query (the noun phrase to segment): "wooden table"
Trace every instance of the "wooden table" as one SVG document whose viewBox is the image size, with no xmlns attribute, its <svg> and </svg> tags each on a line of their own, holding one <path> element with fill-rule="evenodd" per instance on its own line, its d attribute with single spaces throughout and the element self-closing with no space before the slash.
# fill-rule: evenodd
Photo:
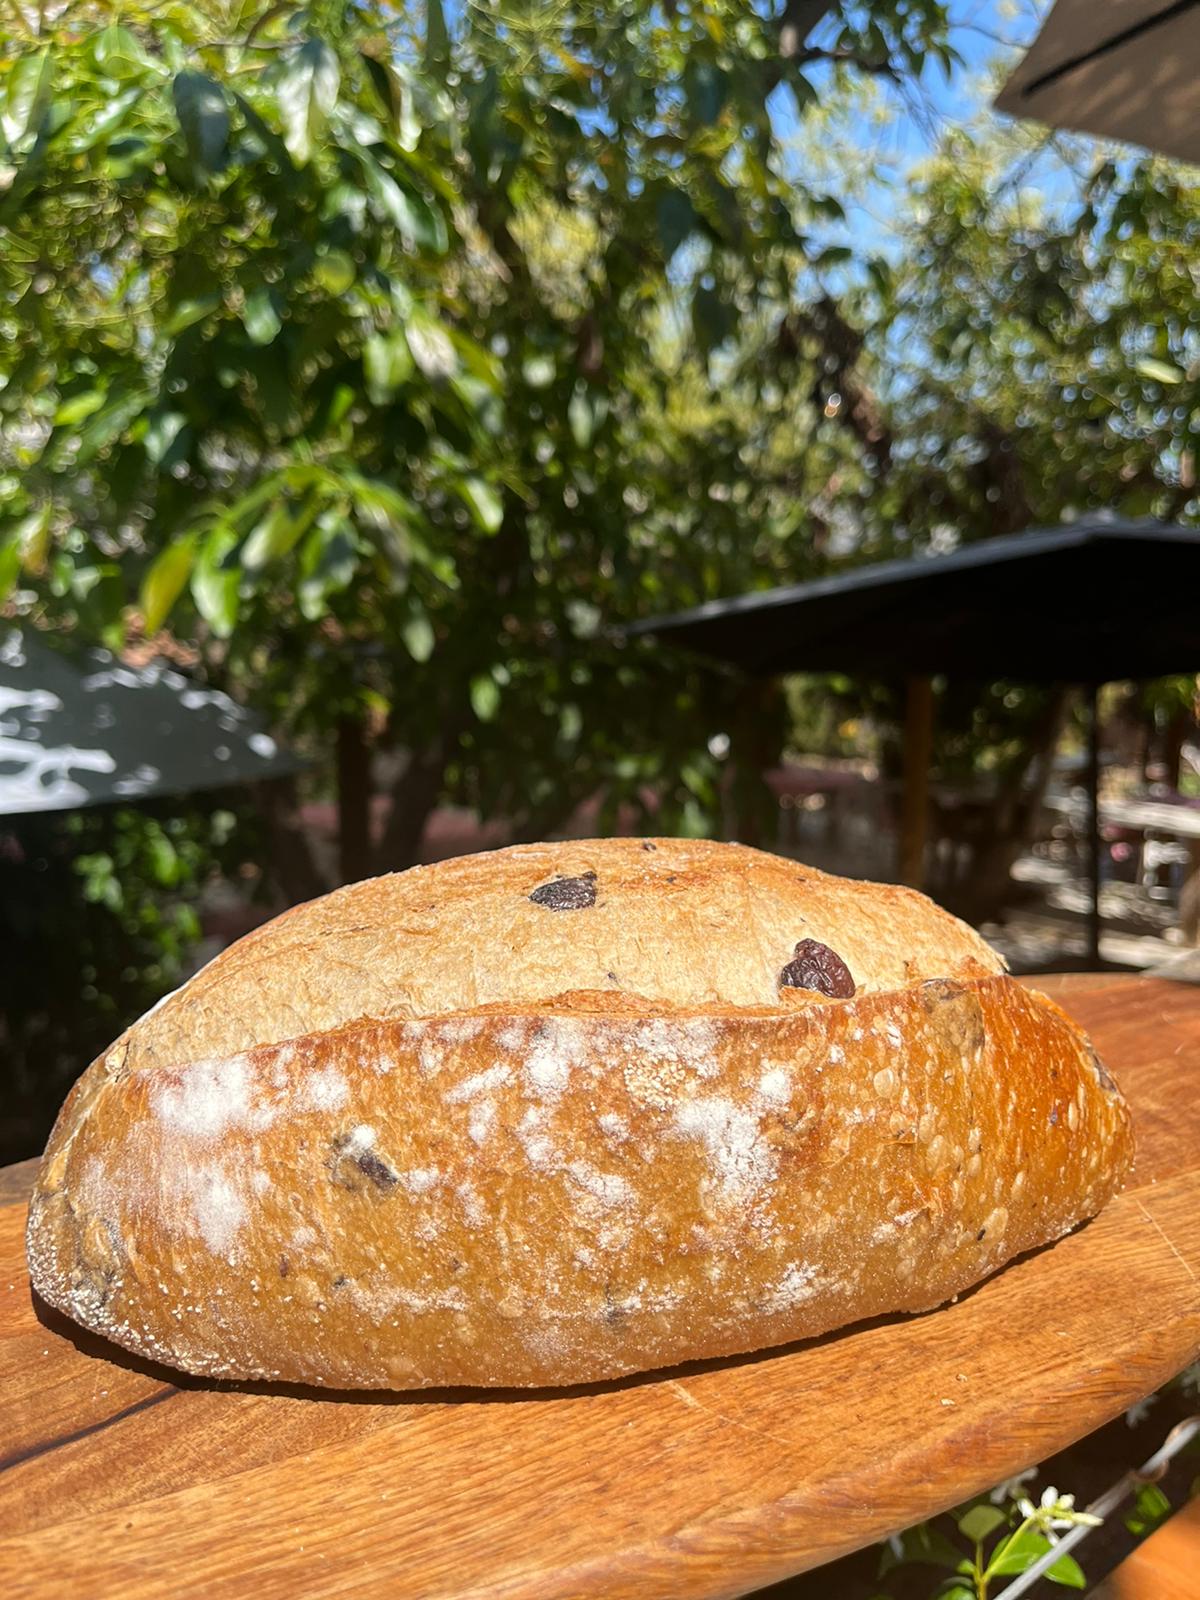
<svg viewBox="0 0 1200 1600">
<path fill-rule="evenodd" d="M 133 1359 L 32 1307 L 20 1243 L 31 1165 L 8 1170 L 0 1230 L 0 1593 L 16 1597 L 239 1597 L 365 1596 L 642 1600 L 733 1596 L 838 1555 L 925 1517 L 1063 1447 L 1169 1379 L 1200 1347 L 1200 990 L 1159 980 L 1099 976 L 1043 981 L 1090 1029 L 1135 1106 L 1140 1149 L 1135 1184 L 1087 1228 L 1011 1266 L 955 1305 L 918 1319 L 881 1319 L 783 1352 L 562 1393 L 359 1397 L 202 1385 Z"/>
<path fill-rule="evenodd" d="M 1194 1499 L 1176 1513 L 1141 1545 L 1091 1593 L 1091 1600 L 1195 1600 L 1197 1592 L 1196 1574 L 1200 1567 L 1200 1499 Z"/>
</svg>

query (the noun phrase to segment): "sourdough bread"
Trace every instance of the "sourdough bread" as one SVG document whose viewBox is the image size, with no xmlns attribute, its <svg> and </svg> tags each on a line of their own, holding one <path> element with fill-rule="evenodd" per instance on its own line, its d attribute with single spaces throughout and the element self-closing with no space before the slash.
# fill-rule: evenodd
<svg viewBox="0 0 1200 1600">
<path fill-rule="evenodd" d="M 34 1287 L 49 1304 L 131 1350 L 199 1374 L 352 1387 L 568 1384 L 780 1344 L 884 1312 L 928 1310 L 1097 1211 L 1122 1183 L 1133 1153 L 1128 1109 L 1080 1031 L 1051 1001 L 1014 983 L 980 937 L 913 891 L 838 879 L 740 846 L 691 841 L 623 839 L 515 847 L 355 885 L 293 910 L 240 941 L 129 1029 L 77 1083 L 52 1133 L 31 1205 L 27 1248 Z"/>
</svg>

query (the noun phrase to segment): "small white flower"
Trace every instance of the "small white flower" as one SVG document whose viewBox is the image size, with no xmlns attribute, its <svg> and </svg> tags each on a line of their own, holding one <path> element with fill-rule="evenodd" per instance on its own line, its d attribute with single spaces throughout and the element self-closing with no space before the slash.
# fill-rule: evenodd
<svg viewBox="0 0 1200 1600">
<path fill-rule="evenodd" d="M 1037 1507 L 1027 1498 L 1022 1498 L 1018 1505 L 1023 1517 L 1032 1522 L 1043 1532 L 1052 1544 L 1057 1543 L 1057 1533 L 1079 1525 L 1098 1526 L 1103 1519 L 1075 1509 L 1075 1496 L 1071 1494 L 1060 1495 L 1056 1488 L 1051 1486 L 1044 1489 Z"/>
<path fill-rule="evenodd" d="M 1125 1420 L 1128 1427 L 1133 1428 L 1139 1425 L 1147 1416 L 1158 1398 L 1157 1394 L 1152 1394 L 1136 1402 L 1125 1411 Z"/>
</svg>

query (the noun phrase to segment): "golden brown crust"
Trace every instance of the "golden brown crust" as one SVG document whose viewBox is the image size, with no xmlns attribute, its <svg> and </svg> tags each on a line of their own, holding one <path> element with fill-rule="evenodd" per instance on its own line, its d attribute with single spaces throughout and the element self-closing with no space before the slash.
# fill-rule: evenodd
<svg viewBox="0 0 1200 1600">
<path fill-rule="evenodd" d="M 386 920 L 414 902 L 400 879 L 362 886 L 298 910 L 232 950 L 89 1069 L 59 1115 L 31 1208 L 28 1241 L 33 1284 L 49 1303 L 139 1353 L 208 1375 L 273 1378 L 343 1387 L 572 1383 L 777 1344 L 882 1312 L 927 1310 L 1097 1211 L 1122 1183 L 1133 1149 L 1127 1106 L 1101 1074 L 1085 1037 L 1051 1002 L 1012 983 L 970 932 L 916 896 L 824 877 L 738 848 L 654 841 L 677 880 L 689 874 L 702 908 L 670 910 L 672 885 L 639 875 L 640 841 L 605 841 L 469 858 L 436 878 L 458 890 L 440 914 L 444 940 L 463 957 L 455 916 L 507 964 L 507 996 L 477 972 L 470 1001 L 418 1016 L 421 994 L 453 999 L 448 965 L 393 991 L 390 1016 L 362 1015 L 278 1037 L 297 1004 L 320 1016 L 381 992 L 358 959 L 337 988 L 318 979 L 321 940 L 369 939 L 392 977 L 419 970 Z M 761 988 L 798 937 L 822 937 L 846 958 L 860 990 L 850 1001 Z M 524 898 L 554 875 L 597 871 L 595 902 L 558 912 Z M 648 995 L 585 981 L 612 956 L 611 932 Z M 490 878 L 538 914 L 497 906 Z"/>
<path fill-rule="evenodd" d="M 130 1067 L 170 1065 L 333 1029 L 359 1017 L 423 1017 L 450 1014 L 482 1005 L 535 1003 L 569 991 L 590 991 L 688 1006 L 777 1004 L 779 974 L 799 940 L 811 936 L 834 948 L 849 967 L 860 993 L 892 990 L 919 978 L 1003 970 L 1001 961 L 975 932 L 908 888 L 848 881 L 747 847 L 690 840 L 609 839 L 520 846 L 456 859 L 357 884 L 293 909 L 242 939 L 138 1022 L 122 1039 Z M 557 880 L 581 880 L 590 872 L 594 903 L 576 910 L 553 910 L 529 897 Z"/>
</svg>

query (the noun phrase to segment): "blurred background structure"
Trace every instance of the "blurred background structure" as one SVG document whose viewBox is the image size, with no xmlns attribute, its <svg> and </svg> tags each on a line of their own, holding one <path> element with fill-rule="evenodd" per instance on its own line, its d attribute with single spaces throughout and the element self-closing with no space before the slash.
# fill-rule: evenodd
<svg viewBox="0 0 1200 1600">
<path fill-rule="evenodd" d="M 1200 528 L 1084 516 L 1055 529 L 1035 529 L 962 547 L 949 554 L 856 567 L 843 575 L 705 604 L 685 613 L 641 622 L 632 630 L 722 660 L 756 676 L 837 669 L 886 675 L 902 662 L 907 673 L 900 814 L 894 875 L 911 887 L 925 888 L 930 829 L 930 760 L 935 726 L 933 680 L 936 674 L 976 680 L 1003 673 L 1028 683 L 1087 686 L 1087 758 L 1088 965 L 1101 965 L 1103 824 L 1100 800 L 1100 687 L 1114 679 L 1155 677 L 1195 659 L 1197 647 L 1195 595 L 1200 573 Z M 1180 893 L 1182 932 L 1193 943 L 1200 932 L 1200 809 L 1156 806 L 1155 815 L 1185 839 L 1189 873 Z M 1056 802 L 1052 752 L 1047 749 L 1013 802 L 1029 813 Z M 975 859 L 968 864 L 972 902 L 978 912 L 1004 893 L 1003 876 L 982 877 Z M 1148 828 L 1155 821 L 1148 810 L 1141 819 Z"/>
<path fill-rule="evenodd" d="M 153 658 L 140 666 L 96 649 L 73 660 L 48 647 L 43 637 L 14 629 L 0 636 L 0 815 L 5 817 L 190 793 L 294 775 L 300 767 L 263 728 L 260 718 L 219 690 L 198 686 L 166 661 Z"/>
<path fill-rule="evenodd" d="M 1055 128 L 1066 128 L 1144 147 L 1189 163 L 1200 161 L 1200 135 L 1195 114 L 1195 64 L 1200 55 L 1200 11 L 1192 0 L 1123 0 L 1100 11 L 1089 0 L 1056 0 L 1031 48 L 1024 54 L 994 104 L 1008 115 L 1033 118 Z"/>
<path fill-rule="evenodd" d="M 1044 123 L 1155 142 L 1155 128 L 1100 121 L 1071 95 L 1098 82 L 1099 60 L 1069 70 L 1080 8 L 987 0 L 668 6 L 264 6 L 202 3 L 14 11 L 0 51 L 0 625 L 57 672 L 94 682 L 94 663 L 212 712 L 171 751 L 154 714 L 111 705 L 120 749 L 73 765 L 81 805 L 0 819 L 0 930 L 18 959 L 0 968 L 0 1159 L 35 1151 L 71 1078 L 139 1011 L 254 922 L 344 880 L 511 840 L 629 829 L 738 837 L 854 875 L 915 875 L 1025 969 L 1087 962 L 1089 878 L 1098 868 L 1101 960 L 1141 968 L 1189 962 L 1200 771 L 1195 658 L 1127 656 L 1097 701 L 1098 835 L 1088 823 L 1089 709 L 1083 623 L 1128 643 L 1135 594 L 1142 640 L 1189 628 L 1185 575 L 1158 575 L 1132 546 L 1089 588 L 991 589 L 990 634 L 1013 648 L 951 672 L 921 652 L 929 620 L 878 638 L 856 613 L 829 658 L 780 658 L 764 680 L 637 630 L 648 619 L 797 585 L 835 588 L 861 567 L 951 559 L 981 542 L 1132 518 L 1195 527 L 1200 406 L 1200 186 L 1178 163 Z M 44 701 L 5 681 L 3 793 L 28 792 Z M 903 824 L 905 742 L 929 781 L 922 842 Z M 1185 92 L 1169 62 L 1141 105 Z M 1115 45 L 1105 70 L 1133 71 Z"/>
</svg>

